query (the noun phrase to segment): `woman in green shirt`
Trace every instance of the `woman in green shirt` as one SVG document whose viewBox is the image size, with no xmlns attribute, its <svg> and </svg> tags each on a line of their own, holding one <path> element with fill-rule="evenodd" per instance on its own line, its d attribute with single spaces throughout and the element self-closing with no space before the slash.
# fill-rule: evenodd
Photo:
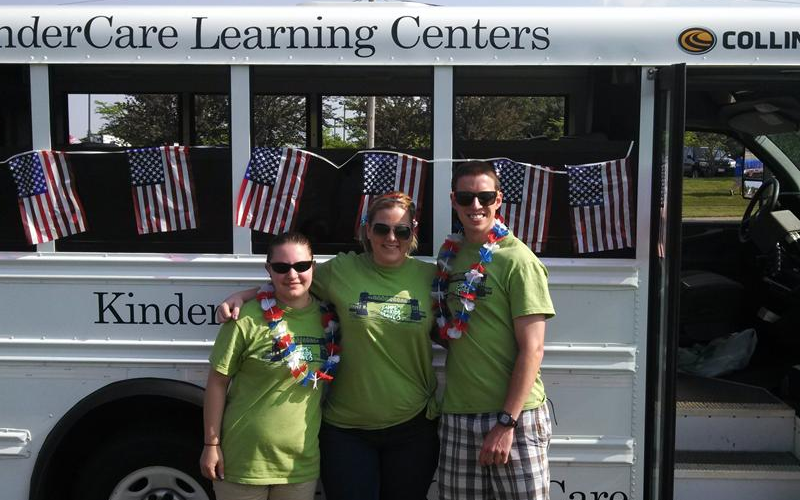
<svg viewBox="0 0 800 500">
<path fill-rule="evenodd" d="M 314 263 L 309 241 L 299 233 L 286 233 L 275 238 L 268 247 L 266 267 L 272 282 L 260 290 L 257 299 L 244 304 L 236 321 L 223 325 L 213 347 L 204 405 L 204 448 L 200 462 L 202 475 L 213 480 L 217 499 L 266 498 L 273 500 L 313 500 L 319 476 L 319 454 L 318 435 L 321 418 L 321 390 L 314 390 L 321 379 L 328 379 L 337 361 L 335 331 L 326 325 L 328 316 L 322 314 L 320 303 L 309 295 L 314 269 Z"/>
<path fill-rule="evenodd" d="M 360 234 L 365 252 L 341 254 L 317 267 L 311 293 L 336 305 L 342 328 L 342 361 L 324 406 L 320 441 L 322 457 L 321 472 L 327 499 L 332 500 L 421 500 L 425 498 L 437 463 L 438 447 L 436 420 L 438 413 L 434 398 L 436 380 L 432 365 L 430 333 L 434 325 L 430 287 L 436 272 L 436 266 L 408 257 L 416 246 L 415 206 L 406 194 L 395 192 L 378 197 L 370 206 Z M 229 297 L 221 306 L 218 320 L 239 316 L 238 305 L 254 294 L 253 289 Z"/>
</svg>

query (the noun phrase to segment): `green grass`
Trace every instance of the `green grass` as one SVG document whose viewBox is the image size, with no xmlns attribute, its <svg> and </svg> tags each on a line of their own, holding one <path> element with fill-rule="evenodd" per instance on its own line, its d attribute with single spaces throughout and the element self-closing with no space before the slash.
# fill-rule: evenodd
<svg viewBox="0 0 800 500">
<path fill-rule="evenodd" d="M 734 177 L 716 177 L 714 178 L 684 178 L 683 189 L 683 201 L 682 212 L 683 218 L 710 217 L 741 217 L 749 201 L 742 198 L 740 194 L 730 195 L 730 189 L 734 181 Z"/>
</svg>

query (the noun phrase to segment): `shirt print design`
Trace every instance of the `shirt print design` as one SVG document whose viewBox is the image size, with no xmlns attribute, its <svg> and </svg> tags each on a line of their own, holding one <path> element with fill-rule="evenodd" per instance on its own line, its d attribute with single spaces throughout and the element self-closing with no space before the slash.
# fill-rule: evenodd
<svg viewBox="0 0 800 500">
<path fill-rule="evenodd" d="M 396 323 L 417 323 L 426 317 L 426 313 L 420 309 L 419 300 L 414 298 L 405 298 L 388 295 L 373 295 L 366 291 L 359 293 L 359 301 L 350 305 L 349 309 L 351 317 L 366 319 L 365 318 L 378 316 L 388 321 Z M 369 304 L 379 304 L 378 308 L 373 307 L 370 315 Z"/>
<path fill-rule="evenodd" d="M 301 360 L 305 362 L 314 362 L 316 361 L 323 362 L 328 359 L 329 355 L 326 345 L 326 339 L 317 337 L 299 335 L 294 337 L 294 341 L 299 352 Z M 285 362 L 282 360 L 272 361 L 272 357 L 278 352 L 273 349 L 267 349 L 260 358 L 269 364 L 279 364 Z M 313 355 L 312 345 L 318 345 L 320 354 L 318 358 Z"/>
<path fill-rule="evenodd" d="M 454 272 L 450 275 L 449 284 L 455 284 L 455 287 L 452 291 L 448 292 L 448 298 L 450 298 L 458 300 L 458 293 L 463 292 L 469 292 L 466 287 L 466 281 L 465 274 L 468 270 Z M 481 282 L 477 284 L 475 292 L 478 300 L 486 298 L 492 295 L 492 288 L 487 285 L 489 275 L 488 270 L 484 270 L 484 278 Z"/>
</svg>

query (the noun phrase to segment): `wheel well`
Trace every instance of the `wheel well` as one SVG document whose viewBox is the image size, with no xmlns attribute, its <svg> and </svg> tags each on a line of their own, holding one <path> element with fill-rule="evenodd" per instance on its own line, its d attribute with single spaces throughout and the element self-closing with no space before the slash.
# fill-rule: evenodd
<svg viewBox="0 0 800 500">
<path fill-rule="evenodd" d="M 189 383 L 173 380 L 149 378 L 120 381 L 101 388 L 80 401 L 62 417 L 46 438 L 38 455 L 31 479 L 30 500 L 44 500 L 62 497 L 80 465 L 96 446 L 120 432 L 129 432 L 133 429 L 147 430 L 166 429 L 185 434 L 195 434 L 199 443 L 202 439 L 202 412 L 203 388 Z"/>
</svg>

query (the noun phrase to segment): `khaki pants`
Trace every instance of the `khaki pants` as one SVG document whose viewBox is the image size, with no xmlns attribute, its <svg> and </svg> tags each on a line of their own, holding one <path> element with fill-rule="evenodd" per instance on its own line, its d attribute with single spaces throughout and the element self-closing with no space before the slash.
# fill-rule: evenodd
<svg viewBox="0 0 800 500">
<path fill-rule="evenodd" d="M 224 481 L 214 481 L 213 486 L 217 500 L 313 500 L 315 495 L 317 484 L 317 479 L 309 482 L 289 484 L 261 485 L 253 485 L 236 483 Z"/>
</svg>

